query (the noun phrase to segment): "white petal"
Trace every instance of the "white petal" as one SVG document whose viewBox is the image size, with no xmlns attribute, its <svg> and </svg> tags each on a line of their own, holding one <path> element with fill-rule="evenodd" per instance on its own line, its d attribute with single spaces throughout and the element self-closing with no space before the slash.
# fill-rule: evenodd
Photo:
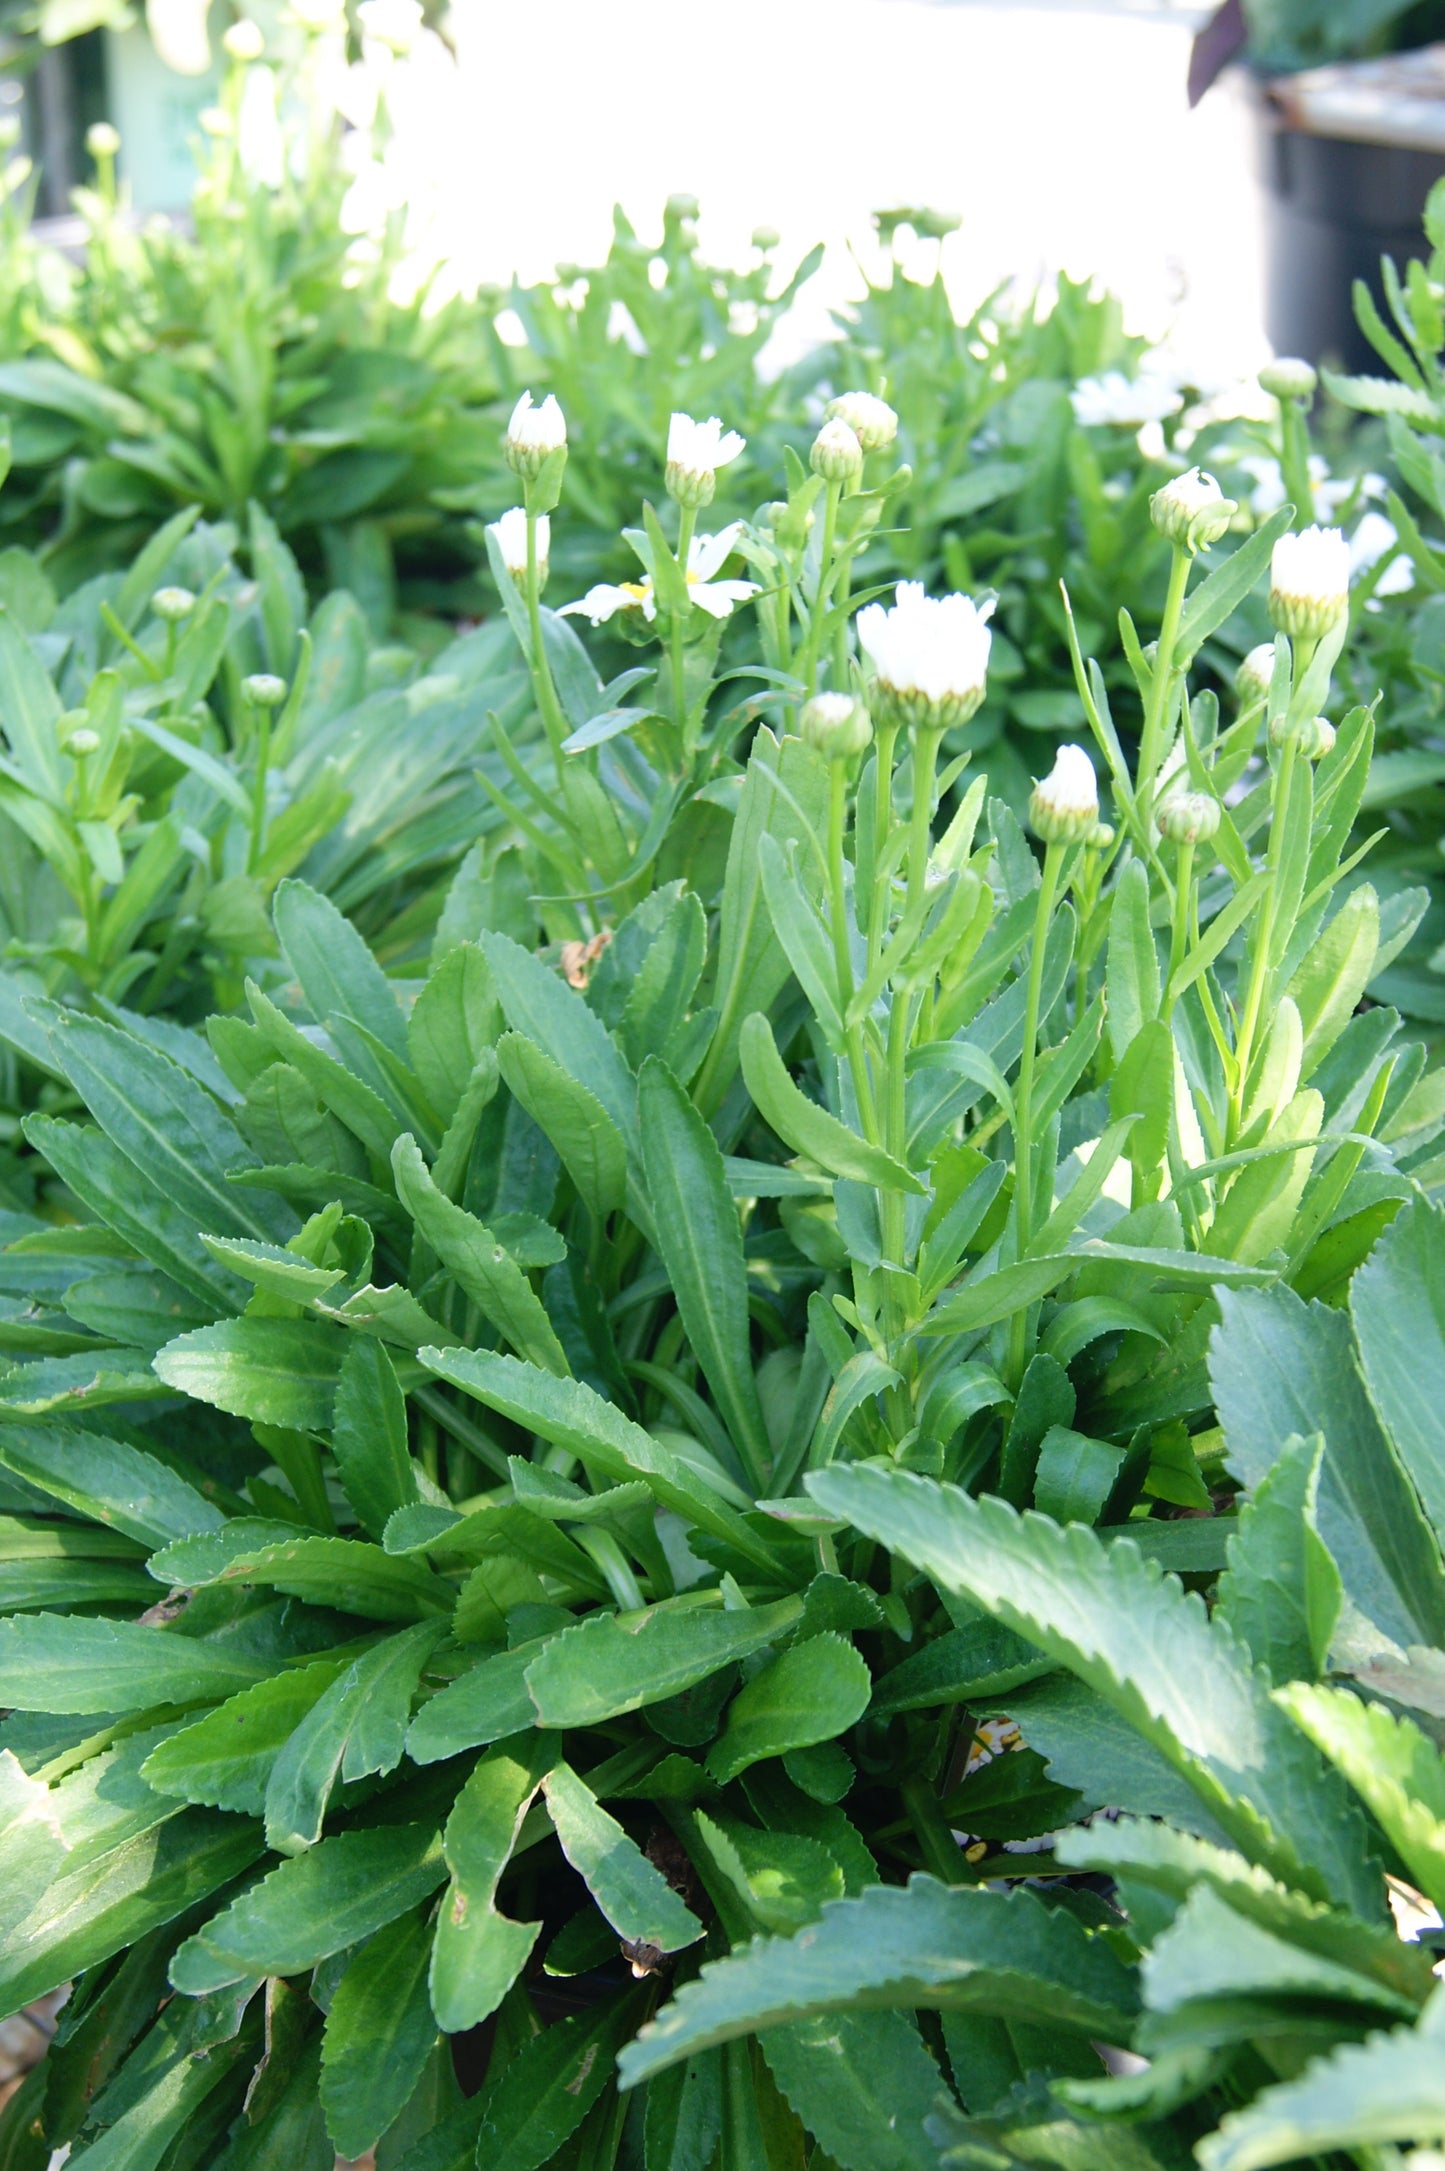
<svg viewBox="0 0 1445 2171">
<path fill-rule="evenodd" d="M 721 568 L 733 551 L 742 523 L 735 521 L 715 535 L 694 537 L 689 549 L 687 570 L 697 581 L 706 582 Z"/>
</svg>

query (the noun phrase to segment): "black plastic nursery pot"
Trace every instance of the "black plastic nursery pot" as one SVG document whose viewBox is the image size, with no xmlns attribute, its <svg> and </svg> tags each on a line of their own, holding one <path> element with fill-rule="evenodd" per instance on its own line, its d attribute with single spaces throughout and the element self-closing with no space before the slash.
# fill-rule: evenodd
<svg viewBox="0 0 1445 2171">
<path fill-rule="evenodd" d="M 1352 297 L 1355 280 L 1365 280 L 1382 305 L 1380 262 L 1388 254 L 1398 263 L 1428 254 L 1420 223 L 1430 187 L 1445 174 L 1445 152 L 1325 134 L 1291 126 L 1263 85 L 1254 97 L 1259 174 L 1264 201 L 1266 328 L 1275 351 L 1357 372 L 1377 373 L 1383 364 L 1356 325 Z"/>
</svg>

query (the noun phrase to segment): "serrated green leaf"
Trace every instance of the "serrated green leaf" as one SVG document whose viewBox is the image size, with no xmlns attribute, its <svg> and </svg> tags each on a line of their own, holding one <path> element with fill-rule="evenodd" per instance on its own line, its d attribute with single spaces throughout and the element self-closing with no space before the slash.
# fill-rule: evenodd
<svg viewBox="0 0 1445 2171">
<path fill-rule="evenodd" d="M 1130 1972 L 1074 1920 L 1019 1888 L 1009 1894 L 945 1887 L 929 1876 L 914 1875 L 906 1888 L 876 1887 L 859 1898 L 832 1902 L 803 1937 L 757 1941 L 728 1959 L 710 1963 L 624 2051 L 619 2062 L 624 2087 L 633 2086 L 687 2054 L 746 2033 L 818 2014 L 896 2003 L 899 2007 L 989 2011 L 1057 2022 L 1109 2040 L 1128 2027 L 1137 2003 Z"/>
<path fill-rule="evenodd" d="M 654 2077 L 648 2085 L 643 2122 L 644 2171 L 707 2171 L 717 2144 L 722 2115 L 720 2058 L 716 2052 L 702 2052 Z"/>
<path fill-rule="evenodd" d="M 223 1520 L 220 1510 L 166 1463 L 130 1444 L 62 1423 L 35 1425 L 11 1423 L 0 1432 L 0 1464 L 76 1511 L 149 1546 L 163 1545 L 179 1537 L 215 1528 Z"/>
<path fill-rule="evenodd" d="M 576 2014 L 543 2031 L 524 2046 L 485 2090 L 474 2159 L 492 2171 L 536 2171 L 553 2160 L 612 2080 L 615 2054 L 634 2029 L 640 2004 L 635 1996 L 615 1998 L 591 2014 Z"/>
<path fill-rule="evenodd" d="M 544 1307 L 524 1274 L 491 1229 L 445 1197 L 434 1184 L 413 1138 L 407 1133 L 393 1147 L 392 1166 L 398 1194 L 422 1236 L 459 1285 L 524 1360 L 565 1378 L 571 1374 L 567 1358 Z"/>
<path fill-rule="evenodd" d="M 879 1146 L 872 1145 L 814 1101 L 809 1100 L 794 1083 L 777 1050 L 769 1021 L 756 1011 L 742 1023 L 739 1046 L 744 1077 L 755 1105 L 785 1143 L 836 1175 L 892 1192 L 923 1194 L 926 1187 L 914 1173 Z"/>
<path fill-rule="evenodd" d="M 158 1705 L 206 1701 L 230 1695 L 274 1671 L 273 1665 L 220 1644 L 137 1623 L 49 1616 L 0 1620 L 0 1704 L 17 1710 L 83 1714 L 139 1711 Z"/>
<path fill-rule="evenodd" d="M 161 1582 L 191 1589 L 206 1584 L 267 1584 L 313 1604 L 327 1605 L 374 1620 L 414 1621 L 451 1612 L 455 1591 L 418 1561 L 394 1558 L 366 1541 L 320 1536 L 293 1535 L 287 1527 L 238 1517 L 211 1534 L 178 1541 L 151 1557 L 150 1572 Z"/>
<path fill-rule="evenodd" d="M 1229 1568 L 1218 1587 L 1216 1610 L 1275 1683 L 1316 1680 L 1325 1663 L 1339 1614 L 1341 1591 L 1339 1573 L 1318 1533 L 1315 1509 L 1324 1438 L 1318 1434 L 1308 1442 L 1295 1437 L 1283 1443 L 1278 1461 L 1242 1512 L 1228 1544 Z"/>
<path fill-rule="evenodd" d="M 599 1220 L 622 1205 L 627 1195 L 627 1151 L 625 1135 L 596 1094 L 526 1036 L 510 1031 L 497 1042 L 497 1060 L 507 1087 L 554 1146 L 582 1199 Z"/>
<path fill-rule="evenodd" d="M 258 1818 L 263 1814 L 268 1779 L 278 1753 L 342 1670 L 340 1660 L 321 1659 L 307 1666 L 283 1671 L 240 1692 L 194 1723 L 181 1728 L 152 1750 L 142 1770 L 147 1783 L 160 1793 Z"/>
<path fill-rule="evenodd" d="M 1172 1923 L 1154 1940 L 1141 1965 L 1145 2004 L 1150 2013 L 1172 2014 L 1194 2002 L 1241 1996 L 1282 2007 L 1278 2024 L 1287 2031 L 1289 2001 L 1322 2001 L 1408 2017 L 1416 2001 L 1329 1956 L 1310 1949 L 1234 1909 L 1215 1887 L 1203 1882 L 1190 1892 Z"/>
<path fill-rule="evenodd" d="M 250 1318 L 224 1320 L 177 1337 L 154 1357 L 155 1374 L 174 1390 L 249 1420 L 300 1431 L 324 1431 L 330 1428 L 336 1387 L 348 1342 L 344 1329 L 317 1320 Z"/>
<path fill-rule="evenodd" d="M 346 1350 L 337 1379 L 331 1431 L 332 1447 L 344 1491 L 364 1530 L 379 1540 L 391 1515 L 419 1498 L 416 1471 L 409 1452 L 405 1401 L 390 1357 L 379 1339 L 358 1335 Z"/>
<path fill-rule="evenodd" d="M 790 2026 L 768 2029 L 759 2038 L 764 2057 L 784 2097 L 819 2145 L 845 2171 L 936 2171 L 939 2153 L 926 2128 L 942 2078 L 923 2043 L 912 2015 L 889 2011 L 824 2013 Z"/>
<path fill-rule="evenodd" d="M 1439 1208 L 1420 1198 L 1397 1217 L 1353 1279 L 1350 1300 L 1362 1368 L 1372 1403 L 1415 1485 L 1436 1533 L 1445 1532 L 1445 1446 L 1439 1422 L 1439 1385 L 1445 1377 L 1445 1220 Z"/>
<path fill-rule="evenodd" d="M 392 1634 L 358 1656 L 303 1717 L 275 1759 L 265 1788 L 264 1812 L 268 1844 L 289 1855 L 318 1841 L 330 1796 L 338 1780 L 352 1781 L 394 1770 L 401 1761 L 417 1682 L 443 1632 L 440 1622 L 425 1622 Z"/>
<path fill-rule="evenodd" d="M 770 1606 L 727 1611 L 671 1601 L 628 1615 L 594 1614 L 551 1639 L 527 1668 L 526 1684 L 540 1724 L 548 1727 L 589 1726 L 681 1693 L 726 1666 L 758 1652 L 796 1628 L 804 1613 L 801 1599 L 789 1599 Z"/>
<path fill-rule="evenodd" d="M 857 1721 L 868 1706 L 872 1683 L 865 1660 L 842 1636 L 824 1633 L 792 1647 L 750 1678 L 731 1703 L 724 1731 L 708 1755 L 708 1770 L 717 1784 L 724 1786 L 757 1761 L 834 1739 Z"/>
<path fill-rule="evenodd" d="M 1360 1794 L 1424 1893 L 1438 1909 L 1445 1904 L 1445 1756 L 1411 1719 L 1363 1702 L 1348 1691 L 1295 1682 L 1276 1691 L 1277 1699 L 1299 1726 Z"/>
<path fill-rule="evenodd" d="M 170 1981 L 183 1995 L 201 1995 L 254 1975 L 293 1976 L 366 1938 L 428 1897 L 446 1878 L 440 1833 L 426 1825 L 404 1825 L 341 1833 L 277 1867 L 182 1944 L 171 1962 Z"/>
<path fill-rule="evenodd" d="M 564 1854 L 587 1886 L 603 1915 L 622 1940 L 668 1953 L 682 1949 L 703 1935 L 703 1927 L 653 1864 L 566 1763 L 556 1764 L 543 1780 L 543 1792 Z"/>
<path fill-rule="evenodd" d="M 477 2025 L 495 2011 L 531 1953 L 541 1924 L 513 1922 L 495 1909 L 496 1892 L 526 1814 L 557 1749 L 531 1731 L 497 1744 L 474 1768 L 450 1813 L 443 1840 L 450 1882 L 438 1919 L 430 1970 L 430 1996 L 439 2024 L 449 2033 Z"/>
<path fill-rule="evenodd" d="M 816 1473 L 807 1482 L 819 1502 L 1037 1643 L 1094 1690 L 1171 1763 L 1246 1853 L 1312 1894 L 1351 1905 L 1366 1919 L 1378 1913 L 1380 1886 L 1364 1833 L 1322 1762 L 1299 1756 L 1242 1650 L 1222 1624 L 1211 1624 L 1201 1603 L 1123 1539 L 1107 1547 L 1079 1525 L 1064 1530 L 1039 1515 L 1020 1516 L 1001 1501 L 972 1499 L 955 1488 L 859 1466 Z"/>
</svg>

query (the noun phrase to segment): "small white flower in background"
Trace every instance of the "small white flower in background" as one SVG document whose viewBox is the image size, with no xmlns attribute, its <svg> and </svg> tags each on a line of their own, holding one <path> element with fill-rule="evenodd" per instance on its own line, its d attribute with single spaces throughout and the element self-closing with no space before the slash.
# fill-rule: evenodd
<svg viewBox="0 0 1445 2171">
<path fill-rule="evenodd" d="M 1146 375 L 1131 379 L 1116 369 L 1099 376 L 1080 380 L 1072 390 L 1071 399 L 1076 421 L 1084 427 L 1112 426 L 1138 428 L 1149 422 L 1158 422 L 1180 411 L 1184 400 L 1178 389 L 1162 377 Z"/>
<path fill-rule="evenodd" d="M 398 57 L 403 57 L 411 52 L 424 25 L 424 11 L 418 0 L 360 0 L 357 16 L 365 35 L 385 47 Z"/>
<path fill-rule="evenodd" d="M 1292 638 L 1320 639 L 1338 625 L 1347 614 L 1350 577 L 1350 547 L 1341 529 L 1313 526 L 1301 532 L 1282 535 L 1273 547 L 1268 605 L 1272 622 Z"/>
<path fill-rule="evenodd" d="M 691 602 L 714 618 L 726 619 L 737 605 L 748 600 L 759 591 L 755 582 L 715 578 L 732 552 L 742 524 L 734 522 L 714 536 L 695 536 L 689 546 L 687 577 Z M 650 624 L 656 617 L 656 600 L 650 576 L 638 582 L 595 585 L 580 601 L 564 606 L 559 615 L 585 615 L 595 627 L 622 613 L 639 611 Z"/>
<path fill-rule="evenodd" d="M 489 526 L 488 532 L 496 538 L 499 551 L 507 571 L 520 585 L 526 581 L 528 561 L 527 515 L 522 507 L 512 507 Z M 538 516 L 536 523 L 536 542 L 539 584 L 545 586 L 550 549 L 550 520 L 545 514 Z"/>
<path fill-rule="evenodd" d="M 992 601 L 979 608 L 971 598 L 956 593 L 937 599 L 927 597 L 921 582 L 899 584 L 894 605 L 870 604 L 857 615 L 858 639 L 872 662 L 882 703 L 897 722 L 937 732 L 968 721 L 984 697 L 991 639 L 987 621 L 993 610 Z"/>
<path fill-rule="evenodd" d="M 1326 461 L 1319 454 L 1311 454 L 1308 464 L 1311 487 L 1311 512 L 1317 521 L 1328 524 L 1342 505 L 1358 490 L 1361 500 L 1383 497 L 1387 486 L 1384 477 L 1369 471 L 1359 477 L 1337 478 L 1331 476 Z M 1256 480 L 1249 501 L 1252 510 L 1262 519 L 1286 502 L 1287 494 L 1279 462 L 1270 456 L 1246 456 L 1237 463 Z"/>
<path fill-rule="evenodd" d="M 1225 497 L 1216 479 L 1195 467 L 1173 478 L 1150 497 L 1150 511 L 1154 526 L 1172 542 L 1196 551 L 1217 541 L 1227 530 L 1237 508 L 1235 501 Z"/>
<path fill-rule="evenodd" d="M 92 124 L 86 131 L 85 144 L 87 152 L 95 160 L 114 158 L 120 150 L 121 140 L 117 129 L 108 122 L 102 121 Z"/>
<path fill-rule="evenodd" d="M 548 393 L 539 406 L 534 406 L 531 391 L 525 391 L 516 404 L 509 422 L 504 443 L 505 456 L 513 471 L 534 479 L 551 454 L 567 444 L 566 422 L 555 396 Z"/>
<path fill-rule="evenodd" d="M 1374 509 L 1369 509 L 1362 516 L 1350 540 L 1350 557 L 1352 576 L 1358 577 L 1368 572 L 1398 541 L 1397 530 L 1387 517 Z M 1374 589 L 1374 596 L 1379 597 L 1407 592 L 1414 587 L 1413 561 L 1407 556 L 1398 556 L 1386 567 Z"/>
<path fill-rule="evenodd" d="M 239 63 L 245 64 L 257 62 L 263 55 L 265 48 L 264 36 L 258 24 L 249 18 L 242 18 L 231 24 L 223 34 L 222 44 L 227 56 Z"/>
<path fill-rule="evenodd" d="M 865 391 L 850 391 L 830 400 L 826 410 L 827 418 L 840 420 L 851 429 L 864 453 L 884 449 L 896 439 L 899 419 L 895 410 L 883 399 Z"/>
<path fill-rule="evenodd" d="M 863 448 L 857 435 L 845 420 L 836 416 L 824 422 L 810 449 L 810 463 L 814 472 L 830 483 L 850 484 L 856 481 L 862 470 Z"/>
<path fill-rule="evenodd" d="M 717 469 L 735 459 L 744 450 L 745 440 L 736 432 L 724 430 L 719 417 L 699 422 L 685 414 L 675 411 L 671 417 L 666 450 L 665 489 L 678 504 L 699 509 L 711 501 L 715 491 Z"/>
<path fill-rule="evenodd" d="M 1248 706 L 1263 702 L 1267 699 L 1271 686 L 1275 660 L 1275 644 L 1271 641 L 1256 645 L 1246 654 L 1237 669 L 1234 680 L 1235 691 L 1242 706 Z"/>
<path fill-rule="evenodd" d="M 1089 838 L 1098 820 L 1099 808 L 1096 774 L 1087 752 L 1076 744 L 1064 743 L 1058 748 L 1051 773 L 1036 782 L 1029 804 L 1029 822 L 1034 831 L 1045 843 L 1077 843 Z"/>
</svg>

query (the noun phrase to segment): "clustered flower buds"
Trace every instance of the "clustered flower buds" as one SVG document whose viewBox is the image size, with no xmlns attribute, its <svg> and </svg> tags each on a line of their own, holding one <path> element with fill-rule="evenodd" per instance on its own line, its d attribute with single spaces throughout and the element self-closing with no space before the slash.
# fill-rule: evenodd
<svg viewBox="0 0 1445 2171">
<path fill-rule="evenodd" d="M 863 465 L 863 448 L 858 437 L 846 421 L 837 416 L 824 423 L 812 445 L 810 459 L 814 472 L 830 483 L 848 485 L 855 483 Z"/>
<path fill-rule="evenodd" d="M 524 508 L 512 507 L 489 526 L 488 532 L 494 537 L 507 572 L 518 584 L 525 583 L 528 571 L 528 548 L 527 515 Z M 546 513 L 536 517 L 536 548 L 539 588 L 546 584 L 550 547 L 550 521 Z"/>
<path fill-rule="evenodd" d="M 1036 835 L 1047 844 L 1068 844 L 1088 841 L 1099 818 L 1098 783 L 1092 763 L 1085 750 L 1068 742 L 1058 748 L 1053 768 L 1048 776 L 1036 782 L 1029 804 L 1029 822 Z"/>
<path fill-rule="evenodd" d="M 1235 673 L 1234 686 L 1240 705 L 1247 708 L 1267 700 L 1272 682 L 1275 660 L 1275 647 L 1273 642 L 1264 642 L 1251 649 L 1242 660 Z"/>
<path fill-rule="evenodd" d="M 699 508 L 712 502 L 716 485 L 716 470 L 736 458 L 744 450 L 745 440 L 736 432 L 724 430 L 717 416 L 701 422 L 676 411 L 671 416 L 666 452 L 665 485 L 670 496 L 681 506 Z"/>
<path fill-rule="evenodd" d="M 1216 479 L 1195 467 L 1169 481 L 1149 499 L 1152 524 L 1173 543 L 1194 552 L 1217 541 L 1226 531 L 1237 509 L 1236 502 L 1225 497 Z"/>
<path fill-rule="evenodd" d="M 872 721 L 863 702 L 851 693 L 824 692 L 813 697 L 803 708 L 800 719 L 801 738 L 831 761 L 845 762 L 863 753 L 873 737 Z"/>
<path fill-rule="evenodd" d="M 991 639 L 987 622 L 993 608 L 991 600 L 980 609 L 971 598 L 956 593 L 937 599 L 927 597 L 921 583 L 900 583 L 893 607 L 872 603 L 858 613 L 858 639 L 871 660 L 876 677 L 874 708 L 895 724 L 936 733 L 968 722 L 984 698 Z"/>
<path fill-rule="evenodd" d="M 898 415 L 884 399 L 865 391 L 851 391 L 834 398 L 826 409 L 828 418 L 840 420 L 851 428 L 864 454 L 884 449 L 893 443 L 897 435 Z"/>
<path fill-rule="evenodd" d="M 156 591 L 151 598 L 152 610 L 156 616 L 167 623 L 178 623 L 190 616 L 196 605 L 197 598 L 193 592 L 181 586 L 166 586 Z"/>
<path fill-rule="evenodd" d="M 1273 548 L 1268 606 L 1273 624 L 1292 638 L 1320 640 L 1344 621 L 1348 611 L 1350 556 L 1348 540 L 1340 529 L 1316 526 L 1281 536 Z"/>
<path fill-rule="evenodd" d="M 1258 381 L 1262 389 L 1278 399 L 1309 399 L 1318 386 L 1318 374 L 1314 367 L 1305 360 L 1289 357 L 1278 357 L 1259 370 Z"/>
<path fill-rule="evenodd" d="M 1157 810 L 1157 823 L 1161 835 L 1172 842 L 1189 846 L 1209 841 L 1218 833 L 1222 811 L 1217 802 L 1206 793 L 1180 790 L 1167 795 Z"/>
<path fill-rule="evenodd" d="M 277 708 L 286 699 L 287 685 L 284 679 L 272 673 L 254 673 L 242 680 L 242 691 L 246 699 L 254 706 L 265 709 Z"/>
<path fill-rule="evenodd" d="M 539 406 L 534 407 L 530 391 L 525 391 L 514 408 L 504 442 L 505 457 L 512 470 L 528 480 L 534 480 L 549 457 L 567 445 L 566 420 L 554 395 L 548 394 Z"/>
<path fill-rule="evenodd" d="M 1335 728 L 1326 718 L 1319 716 L 1292 722 L 1285 716 L 1279 716 L 1270 727 L 1270 742 L 1278 750 L 1291 740 L 1299 756 L 1311 761 L 1319 761 L 1333 748 L 1336 738 Z"/>
</svg>

